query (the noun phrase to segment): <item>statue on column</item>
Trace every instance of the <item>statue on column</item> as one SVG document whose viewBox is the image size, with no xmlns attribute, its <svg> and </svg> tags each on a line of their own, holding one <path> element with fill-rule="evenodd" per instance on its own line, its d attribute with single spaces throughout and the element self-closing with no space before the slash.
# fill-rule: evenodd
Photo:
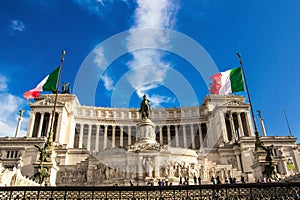
<svg viewBox="0 0 300 200">
<path fill-rule="evenodd" d="M 141 115 L 142 119 L 146 119 L 150 118 L 151 111 L 150 102 L 146 97 L 146 94 L 145 96 L 144 94 L 143 99 L 140 105 L 140 109 L 139 111 Z"/>
</svg>

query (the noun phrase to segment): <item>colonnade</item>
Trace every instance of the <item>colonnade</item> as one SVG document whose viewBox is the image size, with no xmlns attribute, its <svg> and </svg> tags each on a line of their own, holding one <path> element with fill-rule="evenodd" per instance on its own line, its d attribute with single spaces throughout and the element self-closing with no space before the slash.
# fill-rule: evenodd
<svg viewBox="0 0 300 200">
<path fill-rule="evenodd" d="M 121 146 L 120 147 L 132 145 L 136 142 L 136 135 L 138 131 L 136 126 L 132 125 L 112 125 L 106 124 L 100 125 L 81 123 L 77 123 L 76 128 L 74 142 L 74 148 L 85 148 L 90 151 L 98 151 L 102 150 Z M 194 149 L 198 149 L 201 147 L 207 147 L 207 130 L 206 123 L 201 123 L 199 124 L 186 124 L 162 125 L 158 125 L 155 127 L 156 137 L 156 141 L 163 145 L 169 145 L 173 147 L 178 147 Z"/>
<path fill-rule="evenodd" d="M 245 136 L 252 136 L 251 126 L 251 122 L 249 113 L 245 112 L 227 112 L 223 113 L 220 113 L 221 123 L 222 125 L 224 142 L 234 142 Z"/>
<path fill-rule="evenodd" d="M 28 129 L 28 137 L 39 137 L 48 136 L 49 131 L 50 133 L 52 118 L 52 113 L 48 112 L 31 112 L 30 116 L 30 120 Z M 58 119 L 62 116 L 58 113 L 55 114 L 54 129 L 54 133 L 56 133 L 57 126 L 57 122 L 60 120 Z"/>
</svg>

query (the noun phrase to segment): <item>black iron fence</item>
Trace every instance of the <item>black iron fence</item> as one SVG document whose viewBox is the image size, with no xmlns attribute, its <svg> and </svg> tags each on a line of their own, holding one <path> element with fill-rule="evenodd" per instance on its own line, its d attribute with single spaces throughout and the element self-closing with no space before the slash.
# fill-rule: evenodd
<svg viewBox="0 0 300 200">
<path fill-rule="evenodd" d="M 129 187 L 131 186 L 99 187 L 71 187 L 67 186 L 49 187 L 0 187 L 0 199 L 3 200 L 25 199 L 36 200 L 64 200 L 62 199 L 71 200 L 79 200 L 87 199 L 96 200 L 101 199 L 105 200 L 116 199 L 130 199 L 134 200 L 141 199 L 153 199 L 161 200 L 159 199 L 188 200 L 188 199 L 195 200 L 210 200 L 214 199 L 223 200 L 249 200 L 247 199 L 256 200 L 260 199 L 265 200 L 282 200 L 280 199 L 289 200 L 299 199 L 300 183 L 250 183 L 248 184 L 240 184 L 228 185 L 230 184 L 215 185 L 165 186 L 160 187 L 158 186 L 137 186 Z"/>
</svg>

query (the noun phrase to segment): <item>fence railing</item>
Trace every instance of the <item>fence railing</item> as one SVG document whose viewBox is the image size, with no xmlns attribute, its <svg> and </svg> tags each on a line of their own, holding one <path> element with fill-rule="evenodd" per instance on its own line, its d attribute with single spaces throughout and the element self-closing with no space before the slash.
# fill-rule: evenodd
<svg viewBox="0 0 300 200">
<path fill-rule="evenodd" d="M 167 186 L 133 186 L 97 187 L 99 186 L 73 187 L 66 186 L 48 187 L 0 187 L 0 200 L 7 200 L 22 199 L 47 200 L 51 199 L 56 200 L 62 200 L 64 199 L 69 200 L 89 199 L 94 200 L 103 199 L 107 200 L 114 199 L 154 199 L 166 199 L 181 200 L 185 199 L 198 200 L 209 200 L 213 199 L 224 200 L 237 200 L 235 199 L 244 200 L 256 200 L 260 199 L 264 200 L 279 199 L 289 199 L 294 200 L 297 195 L 299 196 L 300 188 L 300 183 L 251 183 L 247 184 L 231 184 L 213 185 Z"/>
</svg>

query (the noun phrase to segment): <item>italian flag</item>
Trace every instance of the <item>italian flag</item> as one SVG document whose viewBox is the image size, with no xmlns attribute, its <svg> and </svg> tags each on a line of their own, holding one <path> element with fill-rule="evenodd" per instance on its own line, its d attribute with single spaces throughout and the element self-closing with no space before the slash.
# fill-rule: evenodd
<svg viewBox="0 0 300 200">
<path fill-rule="evenodd" d="M 59 67 L 56 69 L 51 73 L 44 78 L 35 88 L 24 93 L 23 97 L 27 99 L 27 100 L 39 97 L 41 91 L 48 91 L 55 92 L 57 88 L 58 78 L 60 71 L 60 67 Z"/>
<path fill-rule="evenodd" d="M 210 91 L 211 94 L 221 94 L 219 95 L 225 94 L 236 93 L 234 92 L 244 91 L 244 84 L 242 72 L 242 68 L 241 67 L 237 67 L 214 75 L 209 78 L 212 80 Z"/>
</svg>

